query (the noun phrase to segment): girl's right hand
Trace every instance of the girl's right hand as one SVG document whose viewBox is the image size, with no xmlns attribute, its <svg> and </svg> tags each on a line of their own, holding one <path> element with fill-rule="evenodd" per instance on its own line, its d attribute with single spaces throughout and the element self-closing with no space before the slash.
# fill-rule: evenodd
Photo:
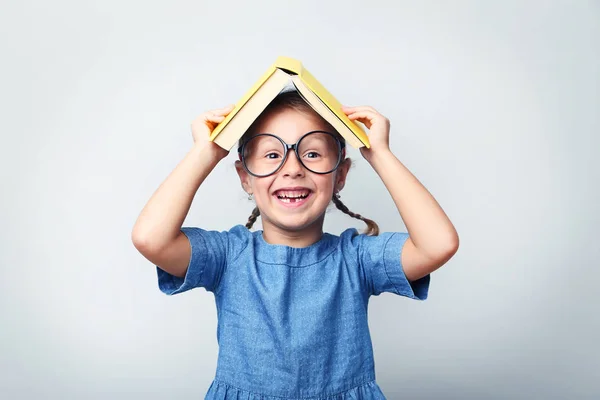
<svg viewBox="0 0 600 400">
<path fill-rule="evenodd" d="M 230 105 L 223 108 L 208 111 L 203 113 L 194 120 L 191 125 L 194 146 L 205 150 L 209 150 L 217 159 L 221 159 L 227 156 L 228 150 L 223 149 L 215 143 L 208 140 L 214 128 L 233 110 L 234 105 Z"/>
</svg>

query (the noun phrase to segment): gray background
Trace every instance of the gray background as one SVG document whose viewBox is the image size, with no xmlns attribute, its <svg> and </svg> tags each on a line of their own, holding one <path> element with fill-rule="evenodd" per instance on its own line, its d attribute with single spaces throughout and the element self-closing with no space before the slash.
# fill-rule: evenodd
<svg viewBox="0 0 600 400">
<path fill-rule="evenodd" d="M 169 298 L 158 292 L 154 267 L 136 252 L 130 240 L 131 228 L 147 199 L 191 147 L 190 123 L 200 112 L 235 102 L 280 54 L 298 58 L 346 105 L 370 104 L 392 120 L 392 150 L 435 196 L 458 229 L 462 245 L 455 257 L 432 277 L 429 300 L 420 303 L 386 293 L 371 299 L 370 316 L 378 382 L 389 399 L 434 399 L 599 398 L 599 287 L 600 247 L 596 229 L 600 220 L 599 162 L 594 157 L 600 148 L 600 4 L 596 1 L 312 2 L 219 2 L 215 1 L 123 2 L 111 1 L 4 2 L 0 16 L 2 126 L 1 160 L 0 396 L 5 398 L 116 399 L 202 398 L 214 375 L 217 353 L 214 296 L 202 289 Z M 247 219 L 252 207 L 239 186 L 231 153 L 201 187 L 185 224 L 224 230 Z M 351 209 L 376 220 L 383 230 L 405 230 L 388 192 L 355 149 L 349 153 L 356 161 L 342 196 Z M 333 209 L 326 220 L 326 230 L 336 233 L 361 224 Z"/>
</svg>

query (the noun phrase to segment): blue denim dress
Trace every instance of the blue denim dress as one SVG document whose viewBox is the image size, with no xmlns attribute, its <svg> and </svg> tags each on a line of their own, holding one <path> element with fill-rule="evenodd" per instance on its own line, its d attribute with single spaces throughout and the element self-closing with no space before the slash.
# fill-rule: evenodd
<svg viewBox="0 0 600 400">
<path fill-rule="evenodd" d="M 339 236 L 325 233 L 317 243 L 303 248 L 269 244 L 263 239 L 262 231 L 251 232 L 241 224 L 227 231 L 220 232 L 188 227 L 181 230 L 190 240 L 192 254 L 185 278 L 178 278 L 157 268 L 159 289 L 170 296 L 201 286 L 214 294 L 218 318 L 217 335 L 219 350 L 215 377 L 205 395 L 208 400 L 280 400 L 284 399 L 321 400 L 377 400 L 386 399 L 375 379 L 374 359 L 367 314 L 369 297 L 386 291 L 422 301 L 427 298 L 430 275 L 409 284 L 404 274 L 400 261 L 402 246 L 408 237 L 406 233 L 385 233 L 375 237 L 358 234 L 355 229 L 348 229 Z"/>
</svg>

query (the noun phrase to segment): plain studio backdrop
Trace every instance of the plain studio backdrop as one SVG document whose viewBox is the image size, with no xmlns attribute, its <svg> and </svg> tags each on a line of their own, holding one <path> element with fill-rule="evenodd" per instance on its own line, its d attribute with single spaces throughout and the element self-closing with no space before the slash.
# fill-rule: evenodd
<svg viewBox="0 0 600 400">
<path fill-rule="evenodd" d="M 476 1 L 264 2 L 172 1 L 168 2 L 4 1 L 1 16 L 1 162 L 0 398 L 127 399 L 202 398 L 214 376 L 217 361 L 216 314 L 213 295 L 202 288 L 169 298 L 158 291 L 155 268 L 134 249 L 130 237 L 134 221 L 151 195 L 192 146 L 190 123 L 201 112 L 236 102 L 279 54 L 298 58 L 344 105 L 371 105 L 391 119 L 391 149 L 437 199 L 458 229 L 462 245 L 454 258 L 432 276 L 429 299 L 421 303 L 387 293 L 370 299 L 369 320 L 374 345 L 377 381 L 389 399 L 588 399 L 600 397 L 599 310 L 600 246 L 597 233 L 600 216 L 600 165 L 595 156 L 600 148 L 600 4 L 596 1 Z M 230 154 L 204 182 L 184 225 L 220 230 L 245 222 L 253 207 L 240 186 Z M 355 148 L 349 154 L 355 161 L 342 197 L 350 209 L 376 220 L 385 231 L 406 229 L 387 190 Z M 347 227 L 364 225 L 331 208 L 326 219 L 326 230 L 338 234 Z"/>
</svg>

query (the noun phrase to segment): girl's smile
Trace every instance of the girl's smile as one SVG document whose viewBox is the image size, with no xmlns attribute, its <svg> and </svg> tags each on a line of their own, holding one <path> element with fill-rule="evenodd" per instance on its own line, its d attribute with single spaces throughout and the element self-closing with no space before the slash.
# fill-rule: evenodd
<svg viewBox="0 0 600 400">
<path fill-rule="evenodd" d="M 308 188 L 296 186 L 297 187 L 288 187 L 276 190 L 273 195 L 278 201 L 282 205 L 289 208 L 298 208 L 308 203 L 312 193 L 312 190 L 308 189 Z"/>
</svg>

